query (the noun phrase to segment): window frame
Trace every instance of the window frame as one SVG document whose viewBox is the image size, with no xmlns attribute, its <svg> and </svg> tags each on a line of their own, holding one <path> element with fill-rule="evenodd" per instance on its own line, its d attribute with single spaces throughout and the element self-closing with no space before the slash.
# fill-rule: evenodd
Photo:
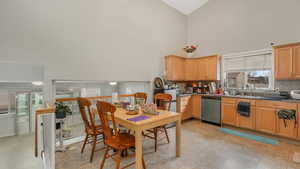
<svg viewBox="0 0 300 169">
<path fill-rule="evenodd" d="M 247 78 L 246 77 L 243 85 L 243 88 L 239 88 L 229 87 L 227 76 L 228 73 L 236 73 L 243 72 L 245 73 L 245 77 L 249 75 L 248 74 L 249 72 L 260 71 L 270 71 L 269 82 L 269 84 L 267 88 L 254 88 L 253 90 L 261 91 L 264 90 L 262 91 L 269 90 L 274 90 L 274 71 L 271 69 L 258 69 L 254 70 L 242 70 L 226 71 L 224 73 L 224 84 L 227 86 L 223 86 L 227 89 L 245 90 L 247 90 L 246 87 L 247 84 L 250 84 L 247 82 Z"/>
</svg>

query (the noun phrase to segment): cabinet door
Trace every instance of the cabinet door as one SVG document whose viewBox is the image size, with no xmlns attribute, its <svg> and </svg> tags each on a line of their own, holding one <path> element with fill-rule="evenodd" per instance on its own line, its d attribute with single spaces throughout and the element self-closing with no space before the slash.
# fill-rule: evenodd
<svg viewBox="0 0 300 169">
<path fill-rule="evenodd" d="M 193 114 L 192 112 L 193 117 L 197 119 L 201 119 L 201 96 L 197 95 L 193 95 L 195 96 L 192 96 L 192 108 L 193 110 L 192 109 Z"/>
<path fill-rule="evenodd" d="M 284 120 L 277 117 L 276 134 L 282 136 L 290 138 L 296 138 L 297 136 L 297 125 L 296 125 L 294 120 L 286 120 L 286 123 L 284 123 Z"/>
<path fill-rule="evenodd" d="M 292 60 L 293 51 L 291 47 L 287 47 L 283 48 L 277 48 L 275 51 L 275 63 L 276 61 L 275 70 L 276 79 L 280 80 L 281 79 L 291 79 L 292 77 L 292 71 L 293 67 Z"/>
<path fill-rule="evenodd" d="M 215 56 L 213 57 L 211 57 L 207 58 L 207 71 L 206 75 L 207 79 L 205 80 L 217 80 L 217 57 Z"/>
<path fill-rule="evenodd" d="M 300 77 L 300 46 L 295 46 L 293 49 L 293 74 L 294 78 L 295 78 L 299 79 Z"/>
<path fill-rule="evenodd" d="M 183 113 L 185 114 L 184 117 L 185 117 L 184 120 L 187 119 L 188 119 L 192 118 L 193 114 L 193 106 L 192 97 L 190 97 L 190 99 L 188 101 L 187 107 L 185 112 Z"/>
<path fill-rule="evenodd" d="M 276 127 L 275 129 L 276 123 L 276 109 L 274 108 L 260 107 L 256 107 L 256 130 L 273 134 L 275 133 Z"/>
<path fill-rule="evenodd" d="M 198 71 L 197 59 L 187 59 L 185 62 L 185 80 L 191 81 L 198 80 L 198 73 L 197 69 Z"/>
<path fill-rule="evenodd" d="M 193 60 L 189 59 L 186 59 L 185 62 L 185 80 L 189 81 L 192 80 L 193 80 Z"/>
<path fill-rule="evenodd" d="M 208 79 L 207 74 L 207 69 L 208 69 L 207 67 L 208 63 L 207 65 L 207 61 L 206 57 L 205 59 L 200 58 L 202 59 L 198 59 L 197 62 L 197 79 L 202 80 L 206 80 Z"/>
<path fill-rule="evenodd" d="M 192 117 L 192 109 L 191 96 L 186 96 L 184 97 L 178 97 L 177 104 L 177 108 L 178 112 L 182 114 L 182 120 L 185 120 Z"/>
<path fill-rule="evenodd" d="M 235 126 L 236 124 L 236 108 L 235 104 L 226 103 L 222 103 L 222 123 L 231 125 Z"/>
<path fill-rule="evenodd" d="M 241 115 L 237 113 L 237 126 L 243 128 L 251 129 L 255 129 L 255 115 L 256 117 L 255 111 L 255 107 L 253 106 L 251 106 L 250 111 L 250 117 L 241 116 Z"/>
<path fill-rule="evenodd" d="M 168 56 L 165 58 L 166 66 L 166 78 L 169 80 L 184 80 L 184 75 L 185 77 L 184 70 L 184 59 L 177 56 Z"/>
</svg>

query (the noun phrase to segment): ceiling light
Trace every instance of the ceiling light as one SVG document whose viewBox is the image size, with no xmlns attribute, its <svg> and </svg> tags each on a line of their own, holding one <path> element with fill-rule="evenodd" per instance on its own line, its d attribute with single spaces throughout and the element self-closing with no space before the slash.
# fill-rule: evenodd
<svg viewBox="0 0 300 169">
<path fill-rule="evenodd" d="M 108 83 L 112 86 L 117 85 L 117 82 L 110 82 Z"/>
<path fill-rule="evenodd" d="M 42 86 L 43 84 L 43 82 L 41 81 L 36 81 L 32 82 L 33 85 L 38 86 Z"/>
</svg>

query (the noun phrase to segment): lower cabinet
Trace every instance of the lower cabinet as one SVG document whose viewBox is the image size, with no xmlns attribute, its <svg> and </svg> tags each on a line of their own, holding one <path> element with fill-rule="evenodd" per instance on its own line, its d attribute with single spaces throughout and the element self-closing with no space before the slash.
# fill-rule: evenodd
<svg viewBox="0 0 300 169">
<path fill-rule="evenodd" d="M 256 114 L 255 107 L 253 106 L 252 105 L 250 111 L 250 115 L 249 117 L 241 116 L 241 115 L 237 113 L 237 126 L 243 128 L 251 129 L 255 129 L 256 128 L 255 125 L 256 118 L 255 120 Z"/>
<path fill-rule="evenodd" d="M 300 104 L 283 102 L 277 101 L 253 100 L 239 99 L 235 101 L 233 99 L 223 98 L 222 101 L 222 123 L 238 127 L 250 129 L 255 130 L 262 132 L 280 136 L 300 140 L 300 125 L 298 124 L 300 121 L 300 115 L 298 111 L 300 108 Z M 279 118 L 277 112 L 282 109 L 295 110 L 297 111 L 296 118 L 298 118 L 296 124 L 294 120 L 284 120 Z M 236 110 L 237 104 L 241 101 L 246 102 L 250 102 L 251 108 L 250 117 L 241 116 Z"/>
<path fill-rule="evenodd" d="M 236 114 L 236 105 L 233 103 L 223 103 L 222 101 L 221 105 L 222 117 L 221 115 L 222 119 L 222 124 L 227 124 L 235 126 L 236 124 L 236 120 L 237 122 L 236 117 L 237 117 Z"/>
<path fill-rule="evenodd" d="M 297 125 L 294 120 L 286 120 L 285 123 L 283 119 L 281 119 L 277 118 L 276 130 L 276 134 L 282 136 L 290 138 L 296 138 L 297 136 Z"/>
<path fill-rule="evenodd" d="M 256 107 L 256 130 L 268 133 L 273 134 L 276 132 L 276 109 L 274 108 L 260 107 Z"/>
<path fill-rule="evenodd" d="M 199 95 L 193 95 L 192 98 L 192 114 L 193 118 L 200 119 L 201 119 L 201 111 L 202 107 L 201 106 L 202 102 L 201 104 L 201 96 Z"/>
<path fill-rule="evenodd" d="M 276 113 L 276 134 L 284 137 L 293 138 L 297 138 L 298 133 L 298 125 L 299 121 L 297 122 L 294 121 L 296 120 L 286 120 L 280 119 Z M 276 112 L 279 111 L 281 109 L 287 109 L 296 110 L 296 118 L 297 118 L 299 114 L 297 110 L 298 110 L 297 104 L 291 103 L 285 103 L 277 106 L 277 108 Z"/>
<path fill-rule="evenodd" d="M 180 113 L 182 113 L 182 120 L 184 120 L 188 119 L 192 117 L 192 96 L 182 96 L 177 98 L 177 111 Z"/>
<path fill-rule="evenodd" d="M 182 120 L 184 120 L 192 118 L 201 119 L 201 96 L 199 95 L 193 95 L 191 96 L 181 96 L 177 98 L 177 112 L 182 113 Z"/>
</svg>

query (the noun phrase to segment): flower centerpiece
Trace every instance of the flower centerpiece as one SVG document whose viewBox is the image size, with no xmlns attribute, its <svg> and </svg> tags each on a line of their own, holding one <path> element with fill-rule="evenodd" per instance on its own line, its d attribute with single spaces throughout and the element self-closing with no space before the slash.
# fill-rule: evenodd
<svg viewBox="0 0 300 169">
<path fill-rule="evenodd" d="M 193 56 L 195 51 L 197 50 L 198 46 L 199 45 L 187 45 L 189 46 L 185 46 L 183 49 L 187 54 L 188 57 L 192 57 Z"/>
</svg>

